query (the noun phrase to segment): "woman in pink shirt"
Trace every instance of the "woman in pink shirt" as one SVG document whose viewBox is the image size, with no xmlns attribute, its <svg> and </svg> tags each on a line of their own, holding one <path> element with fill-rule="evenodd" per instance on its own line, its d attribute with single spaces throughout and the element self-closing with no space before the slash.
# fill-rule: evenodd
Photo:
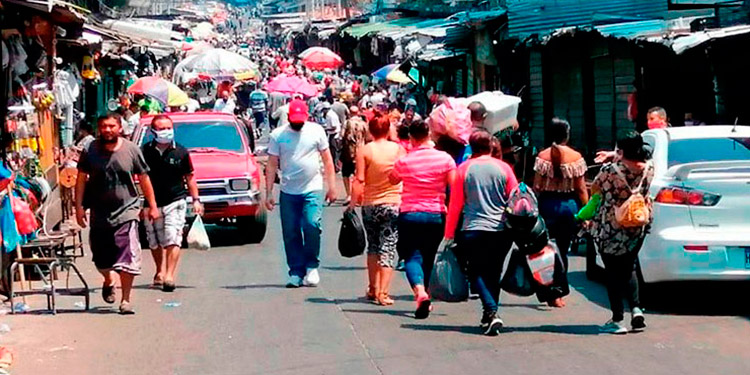
<svg viewBox="0 0 750 375">
<path fill-rule="evenodd" d="M 416 121 L 409 126 L 409 132 L 412 148 L 409 153 L 397 161 L 389 177 L 392 183 L 403 183 L 398 229 L 399 234 L 398 249 L 400 257 L 405 260 L 406 275 L 415 295 L 417 306 L 414 318 L 423 319 L 428 317 L 431 310 L 431 301 L 426 291 L 431 273 L 436 253 L 441 241 L 445 222 L 447 187 L 452 184 L 455 177 L 456 164 L 449 154 L 435 149 L 431 146 L 429 127 L 422 121 Z"/>
</svg>

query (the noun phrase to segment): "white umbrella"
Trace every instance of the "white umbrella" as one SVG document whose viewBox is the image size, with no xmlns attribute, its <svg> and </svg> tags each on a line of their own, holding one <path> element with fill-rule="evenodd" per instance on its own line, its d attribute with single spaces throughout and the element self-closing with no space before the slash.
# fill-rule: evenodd
<svg viewBox="0 0 750 375">
<path fill-rule="evenodd" d="M 185 72 L 189 72 L 206 73 L 210 75 L 214 75 L 226 73 L 230 74 L 246 72 L 251 70 L 255 70 L 257 67 L 251 60 L 236 53 L 221 49 L 210 49 L 200 54 L 191 56 L 182 61 L 176 68 L 175 71 L 179 68 Z"/>
</svg>

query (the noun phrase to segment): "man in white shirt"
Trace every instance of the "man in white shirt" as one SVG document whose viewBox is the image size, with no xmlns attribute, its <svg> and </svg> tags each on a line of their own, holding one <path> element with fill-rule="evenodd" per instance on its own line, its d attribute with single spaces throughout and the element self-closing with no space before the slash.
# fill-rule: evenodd
<svg viewBox="0 0 750 375">
<path fill-rule="evenodd" d="M 336 198 L 334 168 L 326 134 L 319 125 L 307 121 L 309 116 L 307 104 L 302 100 L 293 100 L 289 105 L 289 126 L 276 128 L 271 134 L 268 150 L 269 157 L 266 172 L 266 197 L 265 206 L 269 211 L 274 209 L 276 202 L 274 195 L 274 183 L 277 171 L 280 166 L 281 174 L 280 212 L 284 245 L 289 273 L 289 277 L 286 286 L 291 289 L 303 286 L 317 286 L 320 280 L 318 270 L 321 239 L 324 179 L 327 190 L 325 199 L 331 203 Z M 320 162 L 322 158 L 324 169 L 324 176 L 320 170 Z"/>
<path fill-rule="evenodd" d="M 213 109 L 216 112 L 221 112 L 225 113 L 234 114 L 234 109 L 235 111 L 236 104 L 229 91 L 223 91 L 221 94 L 221 98 L 216 101 Z"/>
</svg>

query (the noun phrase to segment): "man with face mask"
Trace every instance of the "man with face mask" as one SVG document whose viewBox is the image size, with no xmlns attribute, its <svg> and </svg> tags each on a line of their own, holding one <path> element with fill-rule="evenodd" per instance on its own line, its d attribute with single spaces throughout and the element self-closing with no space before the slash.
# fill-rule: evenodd
<svg viewBox="0 0 750 375">
<path fill-rule="evenodd" d="M 111 304 L 115 302 L 115 284 L 119 274 L 122 296 L 119 312 L 124 315 L 135 314 L 130 304 L 132 287 L 135 276 L 141 273 L 141 250 L 138 238 L 138 222 L 140 209 L 140 200 L 135 185 L 134 177 L 136 174 L 148 206 L 145 216 L 155 221 L 160 215 L 156 202 L 152 185 L 148 173 L 148 167 L 140 150 L 135 144 L 121 137 L 122 128 L 119 114 L 109 114 L 98 119 L 97 123 L 99 136 L 89 147 L 83 150 L 79 160 L 75 194 L 75 207 L 77 223 L 83 228 L 90 224 L 90 246 L 96 267 L 103 276 L 102 296 L 105 302 Z M 86 217 L 85 209 L 90 209 L 90 219 Z"/>
<path fill-rule="evenodd" d="M 333 159 L 329 149 L 328 137 L 321 126 L 307 121 L 309 116 L 307 104 L 302 100 L 296 99 L 289 104 L 289 126 L 275 129 L 271 134 L 268 149 L 269 156 L 266 171 L 266 207 L 269 211 L 274 209 L 276 202 L 274 195 L 274 184 L 277 172 L 280 166 L 281 175 L 280 212 L 283 237 L 289 276 L 286 287 L 295 288 L 302 286 L 317 286 L 320 280 L 318 272 L 321 234 L 321 222 L 324 181 L 327 188 L 325 199 L 329 202 L 334 201 L 336 197 Z M 320 171 L 321 158 L 324 166 L 324 177 Z"/>
<path fill-rule="evenodd" d="M 149 244 L 156 266 L 156 274 L 153 280 L 153 286 L 161 289 L 166 292 L 172 292 L 175 288 L 175 275 L 180 256 L 180 248 L 186 217 L 187 202 L 186 198 L 189 193 L 192 199 L 193 212 L 197 215 L 203 214 L 203 207 L 200 201 L 192 165 L 188 151 L 174 141 L 173 121 L 167 115 L 156 115 L 151 122 L 151 131 L 155 137 L 152 141 L 144 145 L 142 151 L 146 162 L 149 167 L 149 175 L 153 185 L 156 202 L 161 215 L 157 220 L 145 219 L 145 226 Z"/>
</svg>

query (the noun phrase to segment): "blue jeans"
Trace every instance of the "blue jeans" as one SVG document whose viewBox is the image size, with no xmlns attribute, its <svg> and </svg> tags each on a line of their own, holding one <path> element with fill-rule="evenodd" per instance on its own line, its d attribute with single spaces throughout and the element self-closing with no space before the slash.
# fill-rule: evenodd
<svg viewBox="0 0 750 375">
<path fill-rule="evenodd" d="M 479 296 L 485 312 L 497 312 L 499 304 L 501 275 L 505 259 L 512 246 L 512 240 L 508 234 L 502 231 L 495 232 L 485 231 L 464 231 L 459 238 L 461 249 L 467 253 L 468 261 L 468 277 L 472 287 Z"/>
<path fill-rule="evenodd" d="M 319 260 L 322 226 L 321 221 L 323 194 L 321 190 L 297 195 L 280 192 L 280 212 L 283 238 L 289 274 L 304 277 L 307 269 L 319 268 Z"/>
<path fill-rule="evenodd" d="M 573 239 L 578 230 L 574 216 L 579 210 L 577 201 L 572 193 L 553 193 L 546 192 L 539 194 L 539 211 L 548 229 L 550 238 L 555 240 L 567 271 L 568 259 L 567 255 Z"/>
<path fill-rule="evenodd" d="M 398 225 L 399 236 L 398 245 L 399 256 L 405 261 L 405 270 L 407 278 L 412 288 L 418 285 L 429 286 L 429 280 L 433 267 L 437 250 L 443 237 L 445 221 L 444 215 L 439 213 L 417 212 L 408 212 L 399 214 Z"/>
</svg>

